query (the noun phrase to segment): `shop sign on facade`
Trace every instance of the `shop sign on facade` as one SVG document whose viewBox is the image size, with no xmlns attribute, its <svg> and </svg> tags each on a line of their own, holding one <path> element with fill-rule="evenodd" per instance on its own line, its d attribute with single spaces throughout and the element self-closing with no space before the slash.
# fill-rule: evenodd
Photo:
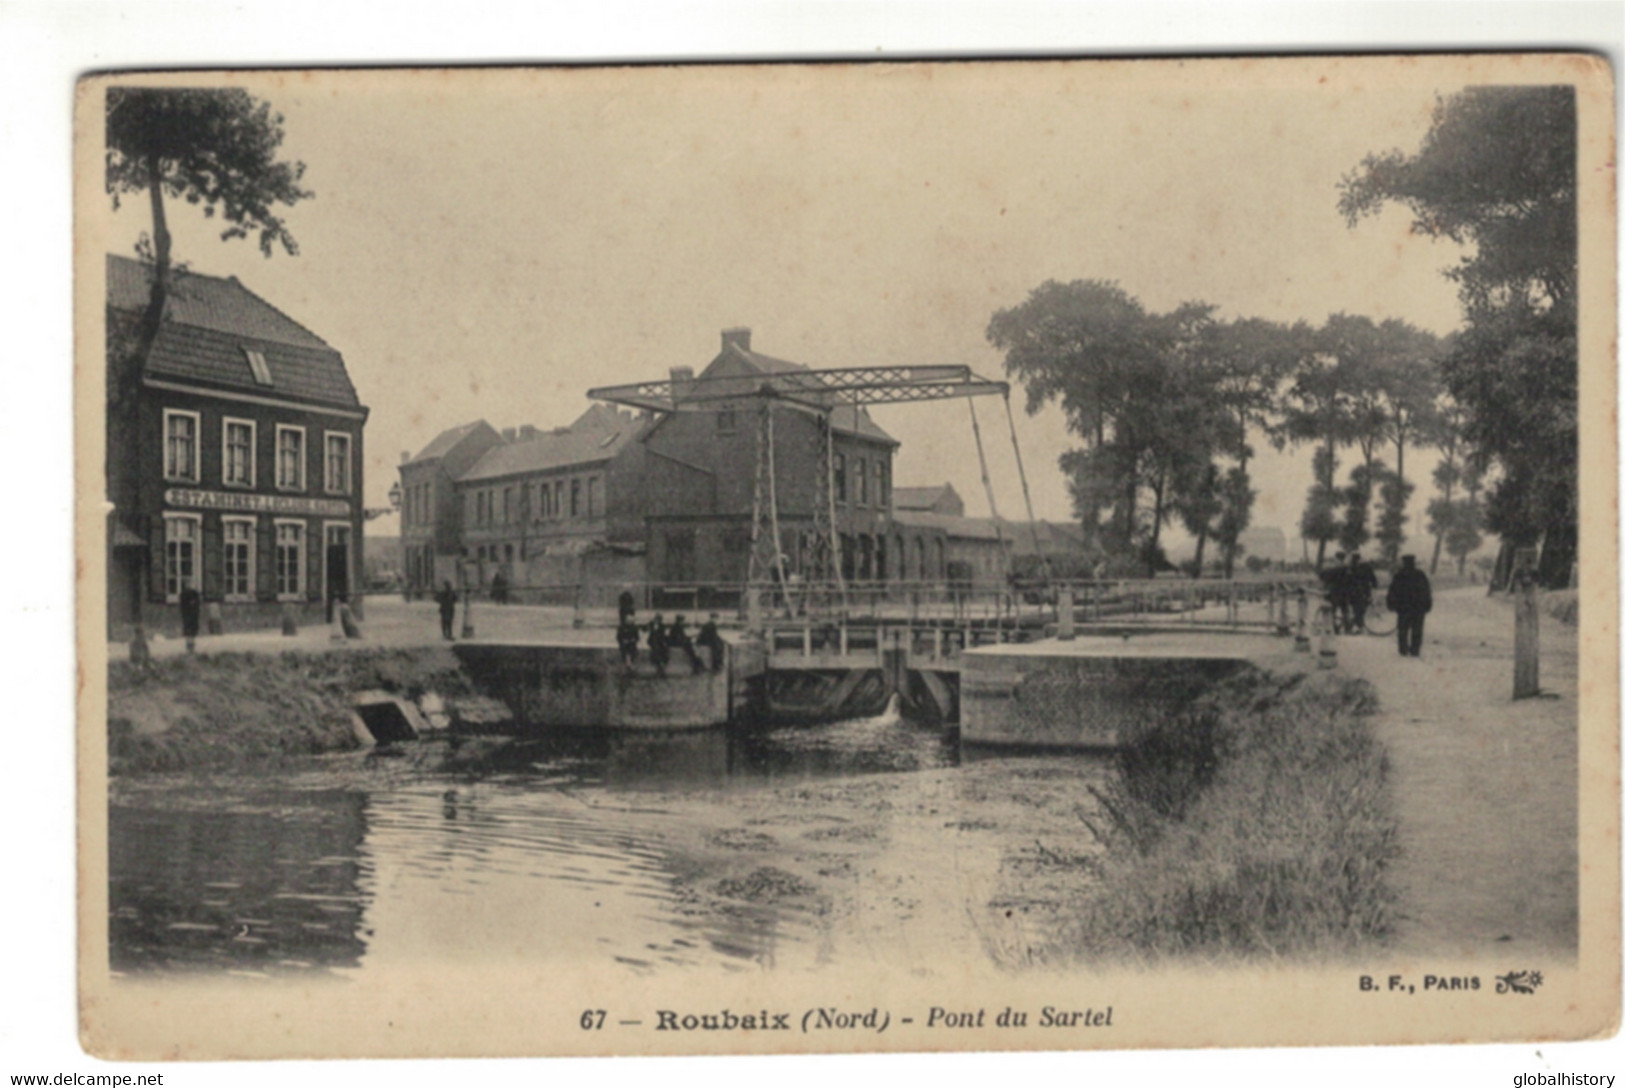
<svg viewBox="0 0 1625 1088">
<path fill-rule="evenodd" d="M 245 492 L 234 492 L 172 488 L 163 493 L 166 506 L 213 510 L 292 515 L 296 516 L 309 515 L 333 518 L 350 518 L 352 505 L 345 500 L 313 498 Z"/>
</svg>

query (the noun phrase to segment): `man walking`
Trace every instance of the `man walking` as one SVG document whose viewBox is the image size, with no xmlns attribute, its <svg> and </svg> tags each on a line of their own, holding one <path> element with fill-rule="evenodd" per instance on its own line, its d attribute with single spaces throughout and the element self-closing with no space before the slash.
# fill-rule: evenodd
<svg viewBox="0 0 1625 1088">
<path fill-rule="evenodd" d="M 1432 605 L 1430 582 L 1426 574 L 1417 568 L 1414 555 L 1404 555 L 1400 570 L 1394 574 L 1386 598 L 1387 605 L 1397 618 L 1398 645 L 1400 656 L 1419 656 L 1423 637 L 1424 620 Z"/>
<path fill-rule="evenodd" d="M 457 596 L 449 581 L 443 581 L 443 587 L 435 596 L 435 600 L 438 605 L 443 637 L 446 640 L 453 640 L 453 622 L 457 600 Z"/>
</svg>

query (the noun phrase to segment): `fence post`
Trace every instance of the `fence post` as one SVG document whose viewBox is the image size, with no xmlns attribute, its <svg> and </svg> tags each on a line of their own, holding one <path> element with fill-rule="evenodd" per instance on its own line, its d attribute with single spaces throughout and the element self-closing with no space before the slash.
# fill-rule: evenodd
<svg viewBox="0 0 1625 1088">
<path fill-rule="evenodd" d="M 1300 587 L 1297 592 L 1297 620 L 1294 647 L 1295 652 L 1308 653 L 1311 648 L 1307 616 L 1308 604 L 1307 591 Z"/>
<path fill-rule="evenodd" d="M 1336 636 L 1334 632 L 1334 625 L 1330 622 L 1317 622 L 1319 629 L 1318 666 L 1323 669 L 1335 668 L 1337 664 Z"/>
<path fill-rule="evenodd" d="M 1067 641 L 1074 640 L 1076 636 L 1076 622 L 1072 588 L 1069 586 L 1061 588 L 1058 592 L 1058 614 L 1057 637 L 1061 640 Z"/>
<path fill-rule="evenodd" d="M 1516 594 L 1515 619 L 1514 699 L 1533 697 L 1539 695 L 1539 595 L 1536 577 L 1536 550 L 1532 548 L 1517 549 L 1512 582 Z"/>
</svg>

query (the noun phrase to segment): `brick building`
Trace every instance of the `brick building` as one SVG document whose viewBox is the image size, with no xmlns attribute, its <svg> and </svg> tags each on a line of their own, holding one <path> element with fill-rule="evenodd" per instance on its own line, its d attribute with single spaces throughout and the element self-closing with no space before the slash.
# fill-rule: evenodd
<svg viewBox="0 0 1625 1088">
<path fill-rule="evenodd" d="M 288 606 L 305 622 L 325 620 L 332 602 L 357 592 L 362 566 L 363 429 L 369 410 L 360 403 L 339 351 L 234 279 L 176 272 L 163 324 L 131 396 L 110 399 L 107 480 L 110 501 L 108 565 L 110 635 L 124 638 L 138 616 L 149 630 L 179 631 L 178 600 L 183 586 L 194 585 L 206 601 L 219 605 L 226 630 L 275 625 Z M 129 349 L 150 292 L 151 266 L 112 255 L 107 260 L 107 329 L 110 366 Z"/>
<path fill-rule="evenodd" d="M 448 580 L 455 586 L 489 587 L 499 571 L 512 586 L 552 585 L 580 580 L 584 566 L 598 567 L 602 578 L 642 581 L 643 528 L 632 479 L 641 460 L 635 441 L 648 419 L 596 404 L 568 426 L 545 431 L 529 426 L 497 431 L 483 420 L 443 432 L 416 456 L 404 455 L 401 467 L 403 534 L 409 592 L 421 594 Z"/>
<path fill-rule="evenodd" d="M 407 593 L 423 596 L 446 581 L 458 586 L 463 527 L 463 504 L 456 482 L 488 451 L 502 444 L 502 436 L 483 420 L 446 430 L 415 455 L 403 453 L 400 468 L 402 550 Z"/>
<path fill-rule="evenodd" d="M 762 435 L 758 411 L 746 406 L 707 411 L 680 411 L 658 417 L 644 438 L 643 513 L 647 521 L 649 579 L 657 582 L 726 585 L 747 579 L 753 509 Z M 843 574 L 848 580 L 895 579 L 898 560 L 891 519 L 893 457 L 899 443 L 873 422 L 865 409 L 842 405 L 831 413 L 834 527 L 840 538 Z M 775 407 L 773 459 L 782 551 L 789 573 L 809 570 L 820 478 L 827 475 L 819 412 L 783 401 Z M 690 368 L 674 368 L 670 376 L 675 390 L 691 379 L 721 389 L 736 383 L 745 392 L 761 377 L 809 368 L 752 350 L 749 328 L 725 329 L 719 353 L 696 378 Z"/>
<path fill-rule="evenodd" d="M 595 404 L 569 426 L 548 432 L 526 427 L 498 432 L 482 421 L 448 430 L 402 464 L 403 540 L 409 583 L 420 588 L 461 577 L 485 586 L 499 569 L 514 586 L 550 584 L 589 576 L 598 581 L 733 584 L 746 578 L 758 456 L 758 413 L 748 408 L 677 412 L 653 417 Z M 832 413 L 835 515 L 850 579 L 897 578 L 900 559 L 891 520 L 892 456 L 898 444 L 861 409 L 845 406 Z M 782 548 L 792 569 L 802 570 L 808 561 L 818 477 L 826 472 L 817 412 L 783 404 L 776 409 L 774 450 Z M 672 368 L 673 383 L 738 381 L 747 390 L 753 378 L 806 367 L 751 351 L 749 329 L 726 330 L 720 352 L 696 378 L 691 367 Z"/>
</svg>

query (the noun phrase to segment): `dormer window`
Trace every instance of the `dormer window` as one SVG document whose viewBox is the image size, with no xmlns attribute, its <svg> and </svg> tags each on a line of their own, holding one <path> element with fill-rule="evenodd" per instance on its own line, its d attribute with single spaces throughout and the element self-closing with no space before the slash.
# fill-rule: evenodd
<svg viewBox="0 0 1625 1088">
<path fill-rule="evenodd" d="M 244 353 L 249 363 L 256 383 L 263 386 L 272 386 L 273 382 L 268 364 L 262 352 L 244 348 Z"/>
</svg>

